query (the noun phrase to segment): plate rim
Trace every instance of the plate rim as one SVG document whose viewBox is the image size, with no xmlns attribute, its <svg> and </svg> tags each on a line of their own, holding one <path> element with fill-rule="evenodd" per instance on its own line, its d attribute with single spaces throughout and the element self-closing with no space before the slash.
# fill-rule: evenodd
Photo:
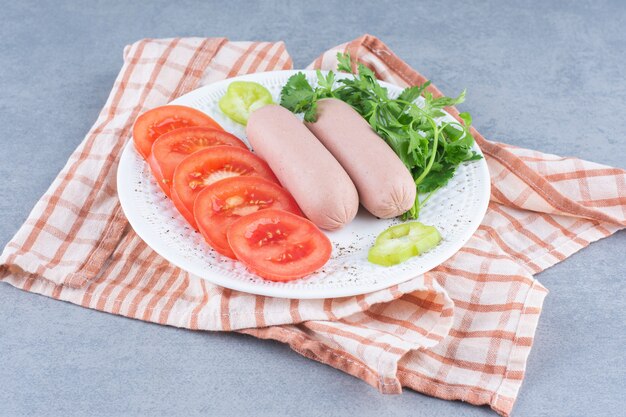
<svg viewBox="0 0 626 417">
<path fill-rule="evenodd" d="M 250 284 L 243 280 L 239 281 L 221 277 L 218 273 L 210 278 L 188 266 L 182 265 L 170 256 L 167 249 L 158 238 L 151 239 L 151 229 L 148 224 L 142 222 L 143 218 L 138 211 L 128 210 L 132 205 L 133 198 L 132 187 L 125 186 L 126 181 L 124 169 L 138 154 L 133 145 L 132 135 L 125 145 L 119 160 L 116 175 L 117 192 L 121 208 L 129 223 L 137 235 L 154 251 L 173 265 L 187 272 L 216 285 L 245 293 L 279 298 L 298 299 L 327 299 L 345 297 L 367 294 L 385 289 L 408 281 L 418 276 L 393 280 L 382 279 L 376 284 L 369 284 L 366 290 L 358 286 L 341 287 L 324 290 L 324 294 L 320 294 L 318 289 L 311 289 L 312 294 L 300 294 L 296 297 L 288 293 L 293 292 L 292 288 L 276 286 L 263 286 L 253 287 L 259 291 L 250 291 Z M 469 240 L 479 227 L 486 213 L 490 199 L 491 185 L 489 170 L 483 153 L 476 142 L 475 148 L 484 158 L 473 163 L 480 163 L 480 171 L 489 180 L 483 181 L 483 188 L 478 190 L 481 196 L 479 208 L 468 220 L 468 226 L 464 233 L 448 247 L 441 257 L 441 261 L 426 270 L 422 274 L 432 270 L 444 263 L 460 250 Z M 307 74 L 314 74 L 315 70 L 281 70 L 247 74 L 222 80 L 200 87 L 185 94 L 167 104 L 177 104 L 181 101 L 186 101 L 196 96 L 202 96 L 204 91 L 225 85 L 236 80 L 258 79 L 259 76 L 269 76 L 292 75 L 301 71 Z M 383 86 L 402 87 L 379 80 Z M 344 78 L 350 75 L 338 73 Z"/>
</svg>

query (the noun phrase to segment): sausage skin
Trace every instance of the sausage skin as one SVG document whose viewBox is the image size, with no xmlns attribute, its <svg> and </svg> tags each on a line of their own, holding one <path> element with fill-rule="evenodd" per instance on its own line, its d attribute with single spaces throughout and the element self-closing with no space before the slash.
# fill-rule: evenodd
<svg viewBox="0 0 626 417">
<path fill-rule="evenodd" d="M 317 102 L 317 121 L 313 123 L 304 123 L 340 163 L 347 172 L 357 188 L 361 204 L 371 213 L 380 218 L 390 218 L 398 216 L 409 210 L 414 203 L 416 195 L 416 187 L 410 172 L 391 148 L 371 128 L 367 121 L 348 104 L 338 99 L 324 99 Z"/>
<path fill-rule="evenodd" d="M 246 129 L 247 137 L 255 152 L 268 163 L 283 186 L 291 193 L 305 215 L 320 228 L 328 230 L 336 230 L 353 220 L 358 210 L 359 200 L 356 188 L 349 176 L 336 159 L 331 154 L 294 114 L 279 105 L 267 105 L 253 112 L 250 116 Z"/>
</svg>

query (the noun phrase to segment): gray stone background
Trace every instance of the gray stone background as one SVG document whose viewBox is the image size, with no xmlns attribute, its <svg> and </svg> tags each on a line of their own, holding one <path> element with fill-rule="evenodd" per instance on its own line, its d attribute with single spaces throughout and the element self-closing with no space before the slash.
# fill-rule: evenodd
<svg viewBox="0 0 626 417">
<path fill-rule="evenodd" d="M 369 32 L 381 38 L 401 57 L 432 79 L 444 91 L 452 95 L 467 87 L 469 100 L 461 108 L 472 113 L 476 127 L 489 139 L 626 168 L 626 2 L 467 1 L 463 2 L 367 1 L 306 2 L 152 1 L 43 2 L 0 0 L 0 245 L 7 243 L 98 116 L 122 62 L 122 47 L 144 37 L 225 36 L 233 40 L 285 40 L 297 67 L 303 67 L 325 49 Z M 434 399 L 408 390 L 401 396 L 383 396 L 360 380 L 299 356 L 285 346 L 240 335 L 201 333 L 154 325 L 86 309 L 27 293 L 0 283 L 0 416 L 147 415 L 385 416 L 389 415 L 494 416 L 488 408 Z M 626 372 L 625 232 L 621 232 L 588 248 L 537 276 L 550 290 L 514 416 L 624 416 Z"/>
</svg>

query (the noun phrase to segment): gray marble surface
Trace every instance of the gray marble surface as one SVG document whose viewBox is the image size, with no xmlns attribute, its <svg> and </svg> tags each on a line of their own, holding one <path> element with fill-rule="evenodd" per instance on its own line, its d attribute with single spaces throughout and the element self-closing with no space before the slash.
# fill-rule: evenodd
<svg viewBox="0 0 626 417">
<path fill-rule="evenodd" d="M 626 168 L 626 3 L 618 1 L 549 2 L 543 1 L 432 2 L 398 1 L 285 2 L 151 1 L 40 2 L 0 0 L 0 217 L 0 245 L 7 243 L 97 117 L 121 65 L 123 47 L 142 37 L 225 36 L 233 40 L 285 40 L 297 67 L 305 66 L 322 50 L 365 33 L 374 34 L 451 95 L 468 88 L 468 102 L 461 107 L 473 114 L 475 124 L 487 138 L 557 154 L 575 156 L 619 167 Z M 302 357 L 280 344 L 232 334 L 201 333 L 154 325 L 86 309 L 27 293 L 0 283 L 0 416 L 105 416 L 140 415 L 361 416 L 414 415 L 433 416 L 494 416 L 488 408 L 440 400 L 409 391 L 399 396 L 383 396 L 360 380 Z M 626 233 L 621 232 L 588 248 L 537 276 L 549 289 L 526 376 L 513 416 L 618 416 L 626 409 L 625 391 L 626 297 L 625 271 Z"/>
</svg>

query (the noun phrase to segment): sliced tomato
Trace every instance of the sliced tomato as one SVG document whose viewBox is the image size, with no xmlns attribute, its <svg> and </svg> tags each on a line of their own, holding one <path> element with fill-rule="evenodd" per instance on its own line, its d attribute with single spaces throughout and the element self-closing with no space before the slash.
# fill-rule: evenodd
<svg viewBox="0 0 626 417">
<path fill-rule="evenodd" d="M 133 127 L 133 139 L 137 150 L 146 160 L 150 154 L 152 145 L 158 137 L 170 131 L 181 128 L 195 126 L 205 126 L 223 130 L 217 122 L 204 113 L 189 107 L 177 105 L 166 105 L 149 110 L 138 117 Z"/>
<path fill-rule="evenodd" d="M 203 149 L 192 154 L 183 159 L 176 168 L 172 179 L 171 198 L 176 207 L 192 226 L 196 228 L 193 212 L 193 206 L 197 195 L 203 188 L 213 183 L 226 178 L 240 176 L 260 176 L 273 182 L 279 183 L 267 163 L 248 150 L 232 146 L 216 146 Z"/>
<path fill-rule="evenodd" d="M 288 191 L 276 184 L 263 178 L 250 176 L 251 177 L 236 177 L 224 179 L 205 187 L 198 195 L 194 204 L 194 217 L 199 230 L 207 242 L 218 252 L 231 258 L 236 258 L 228 242 L 226 233 L 228 226 L 241 217 L 262 210 L 272 208 L 285 210 L 301 216 L 303 215 L 295 201 Z"/>
<path fill-rule="evenodd" d="M 175 169 L 182 160 L 189 155 L 201 149 L 213 146 L 226 145 L 236 146 L 247 150 L 246 145 L 239 139 L 235 136 L 222 130 L 206 127 L 189 127 L 174 130 L 161 136 L 153 143 L 151 152 L 148 161 L 153 172 L 165 194 L 170 196 L 170 186 Z"/>
<path fill-rule="evenodd" d="M 331 256 L 332 248 L 330 240 L 310 221 L 292 213 L 281 210 L 267 209 L 244 216 L 233 222 L 227 230 L 228 241 L 236 257 L 253 272 L 262 277 L 274 281 L 289 281 L 303 277 L 315 271 L 323 266 Z"/>
</svg>

